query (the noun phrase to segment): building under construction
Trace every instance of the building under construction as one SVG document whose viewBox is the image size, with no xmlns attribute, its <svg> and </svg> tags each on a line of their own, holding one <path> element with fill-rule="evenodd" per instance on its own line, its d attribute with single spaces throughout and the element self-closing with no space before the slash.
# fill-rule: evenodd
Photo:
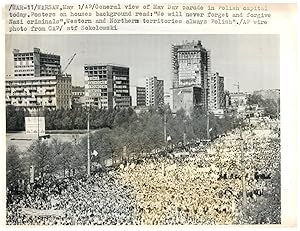
<svg viewBox="0 0 300 231">
<path fill-rule="evenodd" d="M 60 55 L 42 53 L 39 48 L 34 48 L 32 52 L 21 52 L 16 49 L 13 50 L 14 68 L 14 77 L 6 78 L 5 82 L 6 92 L 6 105 L 11 105 L 25 108 L 32 112 L 40 109 L 37 108 L 45 108 L 54 109 L 63 108 L 67 109 L 71 107 L 72 87 L 72 80 L 71 75 L 65 74 L 64 73 L 74 56 L 72 58 L 63 71 L 61 71 L 60 59 Z"/>
<path fill-rule="evenodd" d="M 191 111 L 196 106 L 206 109 L 208 108 L 209 86 L 209 78 L 211 71 L 210 51 L 203 47 L 200 40 L 190 42 L 186 41 L 181 44 L 172 44 L 172 61 L 173 79 L 172 84 L 173 106 L 173 110 L 177 111 L 181 108 L 185 108 L 187 111 Z M 191 95 L 189 97 L 183 95 L 185 94 Z M 185 101 L 185 99 L 189 101 Z"/>
</svg>

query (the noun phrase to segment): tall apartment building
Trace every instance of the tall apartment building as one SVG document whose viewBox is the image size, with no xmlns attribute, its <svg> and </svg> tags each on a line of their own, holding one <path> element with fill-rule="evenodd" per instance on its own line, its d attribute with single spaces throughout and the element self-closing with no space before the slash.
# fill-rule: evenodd
<svg viewBox="0 0 300 231">
<path fill-rule="evenodd" d="M 61 74 L 60 56 L 54 54 L 42 53 L 39 48 L 35 48 L 30 52 L 21 52 L 17 49 L 13 49 L 14 67 L 14 77 L 35 77 L 52 76 L 56 76 Z"/>
<path fill-rule="evenodd" d="M 152 76 L 154 77 L 146 78 L 146 106 L 151 106 L 156 107 L 164 105 L 164 81 L 162 80 L 157 79 L 157 77 L 156 76 Z"/>
<path fill-rule="evenodd" d="M 225 106 L 225 102 L 224 83 L 224 77 L 222 76 L 220 76 L 218 72 L 214 73 L 213 73 L 210 78 L 209 91 L 209 96 L 210 94 L 209 101 L 209 107 L 211 110 L 224 108 Z"/>
<path fill-rule="evenodd" d="M 106 109 L 121 108 L 131 107 L 131 100 L 129 88 L 129 67 L 122 66 L 113 64 L 96 64 L 94 65 L 84 65 L 85 87 L 86 104 Z"/>
<path fill-rule="evenodd" d="M 12 105 L 18 107 L 23 107 L 27 109 L 31 112 L 37 111 L 39 107 L 41 108 L 56 109 L 63 108 L 67 109 L 71 107 L 72 83 L 71 76 L 46 76 L 42 77 L 17 77 L 10 79 L 5 79 L 6 95 L 6 105 Z"/>
<path fill-rule="evenodd" d="M 136 87 L 136 101 L 137 101 L 136 103 L 137 107 L 142 107 L 146 106 L 146 88 L 144 87 Z"/>
<path fill-rule="evenodd" d="M 211 71 L 210 51 L 203 47 L 200 40 L 190 42 L 186 41 L 181 44 L 172 44 L 172 66 L 173 76 L 172 87 L 173 91 L 179 88 L 184 88 L 185 86 L 188 90 L 190 86 L 196 87 L 201 89 L 197 90 L 197 94 L 191 94 L 200 98 L 196 100 L 191 100 L 204 108 L 208 108 L 209 96 L 209 78 Z M 182 100 L 176 99 L 177 95 L 173 92 L 173 109 L 180 107 L 175 103 Z"/>
<path fill-rule="evenodd" d="M 17 107 L 25 107 L 31 112 L 37 110 L 38 107 L 45 107 L 50 109 L 71 108 L 72 82 L 71 75 L 61 74 L 60 56 L 51 54 L 42 53 L 39 48 L 34 48 L 33 52 L 21 52 L 15 49 L 13 52 L 14 66 L 14 76 L 7 78 L 5 82 L 6 92 L 6 105 L 13 105 Z"/>
</svg>

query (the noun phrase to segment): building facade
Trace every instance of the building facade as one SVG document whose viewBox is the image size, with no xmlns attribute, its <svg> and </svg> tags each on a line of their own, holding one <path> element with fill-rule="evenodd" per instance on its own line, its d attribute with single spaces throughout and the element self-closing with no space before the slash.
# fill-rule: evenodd
<svg viewBox="0 0 300 231">
<path fill-rule="evenodd" d="M 225 106 L 225 102 L 224 83 L 224 77 L 219 75 L 219 73 L 217 72 L 211 75 L 209 79 L 209 108 L 210 110 L 223 109 Z"/>
<path fill-rule="evenodd" d="M 185 110 L 187 114 L 191 114 L 194 108 L 198 107 L 202 107 L 202 101 L 203 89 L 199 87 L 193 86 L 183 86 L 185 87 L 181 87 L 175 88 L 173 90 L 173 110 L 176 111 L 183 109 Z"/>
<path fill-rule="evenodd" d="M 209 97 L 209 77 L 211 72 L 211 68 L 210 51 L 203 47 L 200 40 L 190 42 L 186 41 L 181 44 L 172 44 L 172 66 L 173 78 L 172 85 L 173 97 L 177 98 L 176 97 L 177 88 L 182 87 L 194 86 L 202 89 L 201 92 L 201 104 L 203 108 L 208 108 Z M 174 107 L 177 105 L 173 98 Z"/>
<path fill-rule="evenodd" d="M 131 106 L 131 100 L 129 88 L 129 67 L 111 64 L 96 64 L 94 65 L 84 65 L 85 87 L 86 104 L 100 108 L 108 109 L 119 108 L 126 108 Z"/>
<path fill-rule="evenodd" d="M 60 56 L 54 54 L 42 53 L 39 48 L 35 48 L 30 52 L 21 52 L 17 49 L 13 49 L 14 67 L 14 77 L 35 77 L 52 76 L 56 76 L 61 74 Z"/>
<path fill-rule="evenodd" d="M 137 107 L 145 107 L 146 105 L 146 88 L 144 87 L 136 87 L 136 103 Z"/>
<path fill-rule="evenodd" d="M 155 107 L 163 106 L 164 104 L 164 81 L 162 80 L 160 80 L 155 76 L 147 78 L 146 79 L 146 106 L 151 106 L 157 108 Z"/>
<path fill-rule="evenodd" d="M 72 86 L 72 108 L 77 107 L 83 106 L 85 102 L 85 88 L 80 86 Z"/>
<path fill-rule="evenodd" d="M 15 48 L 13 52 L 14 66 L 14 75 L 7 78 L 5 82 L 6 92 L 6 105 L 13 105 L 17 107 L 23 107 L 32 112 L 36 111 L 39 107 L 53 109 L 58 109 L 63 108 L 67 109 L 71 107 L 72 85 L 72 80 L 71 75 L 61 74 L 60 55 L 42 53 L 39 48 L 34 48 L 32 52 L 21 52 Z"/>
<path fill-rule="evenodd" d="M 245 92 L 231 92 L 230 94 L 231 102 L 231 106 L 235 108 L 241 107 L 245 107 L 247 102 L 247 99 L 250 94 Z"/>
<path fill-rule="evenodd" d="M 39 107 L 43 108 L 56 109 L 62 108 L 69 109 L 71 106 L 72 84 L 71 76 L 46 76 L 42 77 L 17 77 L 10 79 L 6 79 L 5 83 L 6 91 L 6 105 L 12 105 L 16 107 L 23 107 L 27 109 L 31 112 L 37 111 Z"/>
</svg>

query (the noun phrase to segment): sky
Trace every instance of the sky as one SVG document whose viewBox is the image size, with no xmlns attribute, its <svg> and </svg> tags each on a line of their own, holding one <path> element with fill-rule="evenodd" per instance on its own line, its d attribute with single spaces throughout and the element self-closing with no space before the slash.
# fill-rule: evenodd
<svg viewBox="0 0 300 231">
<path fill-rule="evenodd" d="M 5 41 L 6 55 L 6 74 L 13 74 L 13 62 L 12 49 L 18 49 L 22 52 L 33 51 L 34 46 L 40 48 L 42 52 L 57 54 L 61 56 L 61 61 L 62 69 L 64 68 L 73 54 L 77 53 L 74 59 L 65 72 L 72 75 L 73 79 L 72 85 L 84 85 L 83 64 L 110 63 L 120 64 L 130 67 L 130 84 L 132 88 L 136 86 L 145 86 L 145 78 L 155 76 L 165 81 L 165 92 L 170 92 L 172 78 L 171 65 L 171 44 L 180 43 L 185 40 L 201 40 L 204 47 L 211 51 L 211 68 L 212 72 L 219 72 L 220 75 L 225 77 L 225 89 L 232 91 L 237 91 L 235 84 L 239 82 L 241 91 L 251 92 L 254 90 L 280 88 L 280 48 L 279 35 L 244 35 L 240 35 L 236 34 L 232 35 L 218 34 L 213 35 L 197 34 L 132 34 L 128 35 L 124 34 L 104 35 L 79 35 L 6 35 Z"/>
</svg>

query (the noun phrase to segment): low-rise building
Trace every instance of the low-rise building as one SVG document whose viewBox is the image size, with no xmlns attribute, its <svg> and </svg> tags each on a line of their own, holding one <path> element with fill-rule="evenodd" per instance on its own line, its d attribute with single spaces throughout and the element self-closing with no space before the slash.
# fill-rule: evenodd
<svg viewBox="0 0 300 231">
<path fill-rule="evenodd" d="M 184 109 L 189 115 L 193 110 L 195 107 L 204 109 L 206 105 L 203 105 L 203 99 L 200 97 L 204 95 L 203 94 L 202 90 L 200 87 L 192 86 L 184 86 L 186 87 L 181 87 L 170 89 L 172 90 L 173 100 L 173 111 L 175 112 L 181 109 L 181 108 Z"/>
<path fill-rule="evenodd" d="M 15 77 L 11 79 L 5 79 L 6 97 L 6 105 L 12 105 L 18 107 L 23 107 L 27 109 L 31 112 L 36 111 L 38 107 L 53 109 L 63 108 L 67 109 L 71 107 L 72 85 L 72 80 L 70 75 L 63 76 L 54 76 L 32 77 Z"/>
<path fill-rule="evenodd" d="M 84 105 L 85 101 L 85 91 L 84 87 L 78 86 L 72 86 L 72 105 L 73 109 L 75 107 L 79 107 Z"/>
</svg>

